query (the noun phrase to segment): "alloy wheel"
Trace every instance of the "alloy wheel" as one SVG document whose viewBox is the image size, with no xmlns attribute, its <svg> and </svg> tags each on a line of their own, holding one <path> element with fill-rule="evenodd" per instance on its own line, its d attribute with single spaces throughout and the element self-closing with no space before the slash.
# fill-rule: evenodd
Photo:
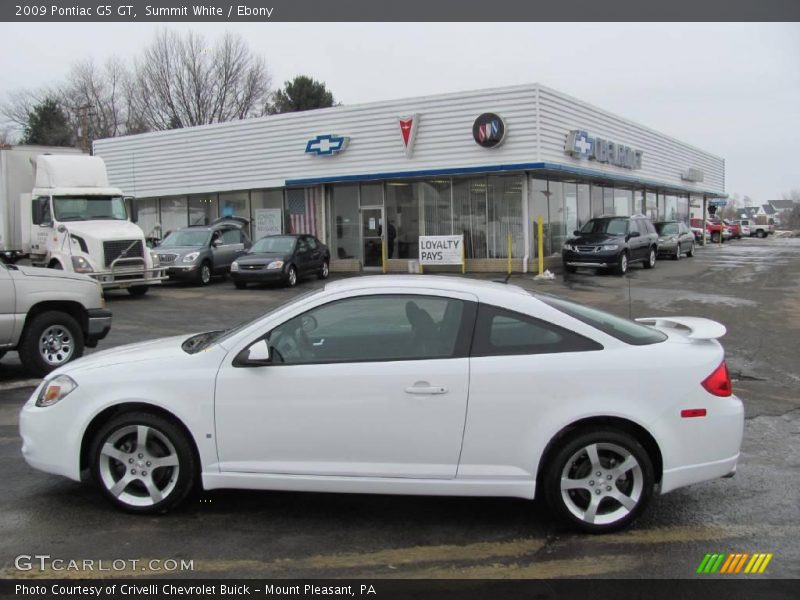
<svg viewBox="0 0 800 600">
<path fill-rule="evenodd" d="M 99 460 L 99 472 L 102 483 L 106 490 L 122 504 L 133 507 L 148 507 L 162 502 L 175 490 L 180 472 L 180 463 L 175 446 L 166 435 L 154 427 L 140 424 L 124 426 L 112 432 L 101 446 Z"/>
<path fill-rule="evenodd" d="M 288 285 L 291 287 L 295 286 L 297 281 L 297 275 L 296 271 L 294 267 L 290 267 L 290 268 L 288 272 Z"/>
<path fill-rule="evenodd" d="M 204 286 L 209 283 L 211 279 L 211 272 L 209 264 L 203 264 L 201 267 L 201 281 Z"/>
<path fill-rule="evenodd" d="M 39 346 L 42 359 L 49 365 L 54 366 L 59 366 L 67 362 L 71 359 L 75 349 L 75 341 L 70 331 L 62 325 L 54 325 L 45 329 L 40 338 L 40 342 Z"/>
<path fill-rule="evenodd" d="M 574 453 L 567 461 L 561 473 L 561 495 L 564 505 L 571 514 L 584 523 L 592 525 L 605 525 L 617 522 L 627 517 L 638 505 L 642 497 L 644 489 L 644 477 L 641 466 L 635 457 L 628 450 L 616 444 L 599 442 L 586 445 Z"/>
</svg>

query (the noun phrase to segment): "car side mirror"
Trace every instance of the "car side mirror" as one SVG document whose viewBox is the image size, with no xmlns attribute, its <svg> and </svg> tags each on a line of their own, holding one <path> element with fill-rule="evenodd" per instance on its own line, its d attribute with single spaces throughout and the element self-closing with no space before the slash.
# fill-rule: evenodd
<svg viewBox="0 0 800 600">
<path fill-rule="evenodd" d="M 217 248 L 218 248 L 223 245 L 223 240 L 220 238 L 216 238 L 212 243 L 212 247 Z"/>
<path fill-rule="evenodd" d="M 127 206 L 130 219 L 131 222 L 136 223 L 138 222 L 138 204 L 136 198 L 131 196 L 127 196 L 123 198 Z"/>
<path fill-rule="evenodd" d="M 262 339 L 257 341 L 241 351 L 235 359 L 233 365 L 236 367 L 244 367 L 265 366 L 271 364 L 270 354 L 270 350 L 267 339 Z"/>
<path fill-rule="evenodd" d="M 573 235 L 576 236 L 580 236 L 580 230 L 577 230 L 577 229 L 573 231 Z"/>
</svg>

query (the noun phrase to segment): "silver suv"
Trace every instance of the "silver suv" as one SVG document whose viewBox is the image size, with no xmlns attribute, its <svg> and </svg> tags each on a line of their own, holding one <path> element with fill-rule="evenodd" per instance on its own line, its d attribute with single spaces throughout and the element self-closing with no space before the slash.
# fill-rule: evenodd
<svg viewBox="0 0 800 600">
<path fill-rule="evenodd" d="M 225 275 L 229 273 L 231 264 L 251 247 L 251 243 L 243 228 L 249 220 L 239 217 L 226 217 L 215 220 L 211 225 L 185 227 L 169 232 L 155 249 L 160 261 L 160 265 L 166 267 L 167 274 L 171 280 L 184 280 L 193 281 L 201 285 L 209 284 L 213 275 Z"/>
</svg>

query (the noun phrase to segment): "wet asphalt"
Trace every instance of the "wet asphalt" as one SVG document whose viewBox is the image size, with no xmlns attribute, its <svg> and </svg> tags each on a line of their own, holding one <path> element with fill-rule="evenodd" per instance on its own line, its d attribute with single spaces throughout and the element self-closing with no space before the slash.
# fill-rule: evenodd
<svg viewBox="0 0 800 600">
<path fill-rule="evenodd" d="M 736 393 L 746 403 L 746 422 L 743 452 L 736 477 L 697 485 L 655 498 L 646 514 L 627 532 L 601 536 L 579 535 L 552 521 L 547 512 L 535 503 L 511 499 L 438 498 L 220 491 L 199 495 L 186 507 L 162 517 L 138 517 L 117 512 L 88 486 L 32 470 L 21 459 L 17 415 L 33 386 L 12 352 L 0 362 L 0 564 L 0 577 L 97 577 L 92 571 L 18 571 L 13 564 L 20 554 L 47 554 L 61 559 L 138 560 L 137 567 L 103 573 L 103 577 L 164 575 L 141 566 L 151 559 L 193 560 L 193 570 L 169 574 L 190 577 L 434 577 L 638 577 L 674 578 L 693 577 L 706 552 L 766 552 L 774 555 L 763 577 L 800 577 L 800 311 L 800 239 L 747 239 L 700 249 L 694 258 L 659 262 L 653 271 L 635 265 L 625 278 L 582 271 L 574 275 L 557 274 L 555 281 L 534 281 L 530 275 L 514 275 L 510 282 L 588 303 L 625 316 L 691 315 L 713 318 L 729 327 L 723 342 Z M 270 287 L 235 290 L 231 281 L 217 281 L 205 289 L 170 283 L 139 299 L 122 292 L 109 292 L 106 300 L 115 317 L 112 331 L 97 350 L 132 342 L 235 325 L 320 284 L 316 279 L 304 282 L 295 290 Z"/>
</svg>

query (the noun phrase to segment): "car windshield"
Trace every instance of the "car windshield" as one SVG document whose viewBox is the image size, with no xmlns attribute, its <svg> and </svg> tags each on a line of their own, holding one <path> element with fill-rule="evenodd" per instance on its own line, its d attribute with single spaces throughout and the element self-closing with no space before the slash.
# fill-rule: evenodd
<svg viewBox="0 0 800 600">
<path fill-rule="evenodd" d="M 160 248 L 189 247 L 202 247 L 207 245 L 210 233 L 208 230 L 199 230 L 195 231 L 189 230 L 172 231 L 159 245 Z"/>
<path fill-rule="evenodd" d="M 674 235 L 679 233 L 678 223 L 656 223 L 655 226 L 657 230 L 659 235 Z"/>
<path fill-rule="evenodd" d="M 593 219 L 586 223 L 581 229 L 581 233 L 603 233 L 613 235 L 625 235 L 628 231 L 628 220 L 625 218 L 600 218 L 598 219 Z"/>
<path fill-rule="evenodd" d="M 54 211 L 56 220 L 61 221 L 113 220 L 127 220 L 127 212 L 124 200 L 121 196 L 57 196 L 53 198 Z"/>
<path fill-rule="evenodd" d="M 296 238 L 287 236 L 268 236 L 258 240 L 251 248 L 251 253 L 279 253 L 284 254 L 292 252 L 295 244 Z"/>
<path fill-rule="evenodd" d="M 552 296 L 541 294 L 532 294 L 538 299 L 566 314 L 628 344 L 635 345 L 647 345 L 662 342 L 668 338 L 665 334 L 651 327 L 640 324 L 628 319 L 622 318 L 600 310 L 578 304 Z"/>
</svg>

